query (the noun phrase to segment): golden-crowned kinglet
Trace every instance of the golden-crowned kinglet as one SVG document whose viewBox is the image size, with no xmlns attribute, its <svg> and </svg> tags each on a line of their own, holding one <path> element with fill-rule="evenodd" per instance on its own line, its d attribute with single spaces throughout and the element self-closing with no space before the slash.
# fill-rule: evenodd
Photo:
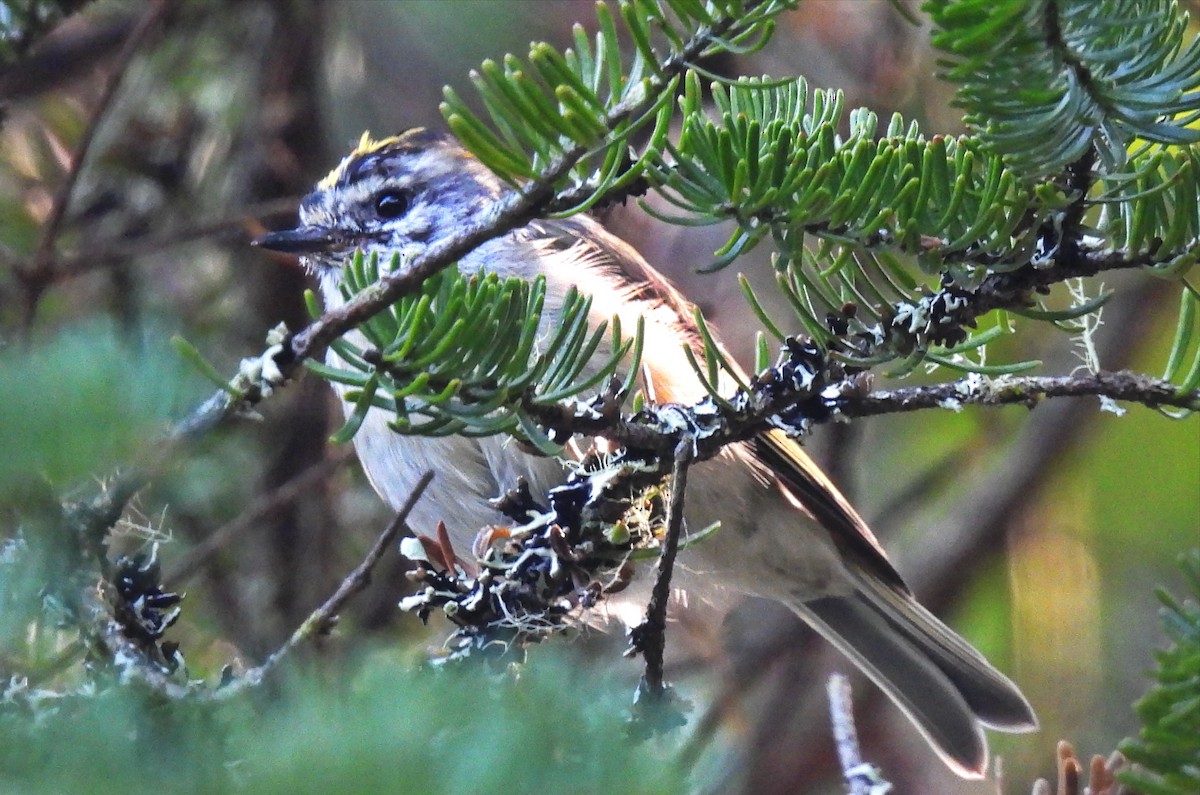
<svg viewBox="0 0 1200 795">
<path fill-rule="evenodd" d="M 988 753 L 981 725 L 1012 732 L 1032 731 L 1037 725 L 1032 709 L 1017 687 L 961 638 L 917 603 L 862 519 L 805 453 L 782 433 L 773 430 L 692 467 L 684 517 L 695 528 L 720 520 L 721 530 L 683 553 L 689 568 L 732 588 L 783 602 L 833 643 L 891 697 L 953 769 L 969 778 L 983 775 Z M 297 229 L 269 234 L 256 242 L 267 249 L 299 254 L 318 279 L 328 307 L 345 303 L 339 288 L 344 263 L 355 249 L 379 253 L 383 263 L 399 252 L 401 261 L 454 234 L 464 224 L 478 220 L 506 190 L 500 180 L 447 136 L 420 129 L 377 142 L 367 138 L 302 201 Z M 656 401 L 692 403 L 705 394 L 681 348 L 696 336 L 685 301 L 638 253 L 589 217 L 577 216 L 564 220 L 540 220 L 485 243 L 459 261 L 461 271 L 486 270 L 504 276 L 547 278 L 546 312 L 553 314 L 572 285 L 593 298 L 593 322 L 618 315 L 626 329 L 645 318 L 644 366 Z M 428 530 L 440 520 L 461 535 L 505 520 L 488 502 L 524 476 L 537 496 L 563 480 L 563 466 L 550 458 L 532 456 L 505 438 L 428 438 L 392 433 L 384 412 L 373 408 L 354 439 L 360 461 L 377 492 L 396 509 L 403 504 L 423 472 L 434 469 L 437 476 L 410 516 L 410 525 Z M 470 537 L 458 537 L 459 548 L 470 548 Z"/>
</svg>

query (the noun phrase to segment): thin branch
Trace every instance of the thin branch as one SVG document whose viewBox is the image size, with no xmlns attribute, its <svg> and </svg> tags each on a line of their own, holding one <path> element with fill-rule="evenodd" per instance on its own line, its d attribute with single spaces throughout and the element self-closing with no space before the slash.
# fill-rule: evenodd
<svg viewBox="0 0 1200 795">
<path fill-rule="evenodd" d="M 226 700 L 261 684 L 297 646 L 329 631 L 336 621 L 338 614 L 353 596 L 363 590 L 370 581 L 371 572 L 402 531 L 407 532 L 406 519 L 435 475 L 427 471 L 417 483 L 405 503 L 380 535 L 361 563 L 346 576 L 335 592 L 302 623 L 283 644 L 262 663 L 231 682 L 214 691 L 197 683 L 181 684 L 168 672 L 152 662 L 138 645 L 126 636 L 119 622 L 113 618 L 103 596 L 103 587 L 89 588 L 83 604 L 91 620 L 88 625 L 96 628 L 96 638 L 120 673 L 123 682 L 135 682 L 163 697 L 173 700 L 192 698 L 203 700 Z"/>
<path fill-rule="evenodd" d="M 1007 377 L 991 379 L 969 377 L 950 383 L 877 391 L 864 396 L 845 396 L 837 399 L 838 411 L 849 417 L 863 417 L 933 408 L 956 408 L 961 405 L 998 406 L 1017 404 L 1033 407 L 1044 398 L 1075 397 L 1105 397 L 1155 408 L 1170 407 L 1200 412 L 1200 390 L 1180 393 L 1176 385 L 1154 377 L 1123 370 L 1115 372 L 1102 371 L 1069 376 Z"/>
<path fill-rule="evenodd" d="M 1101 371 L 1068 376 L 984 377 L 973 375 L 948 383 L 864 392 L 860 378 L 847 378 L 835 384 L 810 383 L 796 389 L 774 389 L 776 382 L 756 382 L 749 393 L 741 393 L 746 410 L 713 412 L 714 420 L 705 424 L 695 439 L 697 461 L 711 458 L 730 442 L 745 440 L 780 422 L 781 415 L 798 412 L 806 427 L 841 418 L 858 418 L 938 408 L 958 409 L 965 405 L 997 406 L 1018 404 L 1032 408 L 1045 398 L 1102 396 L 1155 408 L 1170 407 L 1200 412 L 1200 390 L 1180 393 L 1177 386 L 1161 379 L 1127 371 L 1109 372 Z M 614 421 L 580 412 L 569 415 L 556 409 L 537 419 L 547 422 L 557 433 L 601 435 L 625 447 L 664 455 L 674 449 L 679 437 L 676 407 L 666 406 L 667 418 L 661 409 L 648 409 L 636 417 Z"/>
<path fill-rule="evenodd" d="M 965 293 L 969 304 L 962 319 L 963 323 L 998 309 L 1022 308 L 1020 297 L 1036 294 L 1052 286 L 1072 279 L 1091 277 L 1110 271 L 1137 270 L 1162 264 L 1172 258 L 1200 250 L 1200 240 L 1192 240 L 1185 246 L 1166 255 L 1145 253 L 1132 255 L 1120 250 L 1090 250 L 1082 248 L 1073 239 L 1063 237 L 1064 250 L 1051 267 L 1041 268 L 1028 264 L 1014 270 L 991 274 L 975 289 Z"/>
<path fill-rule="evenodd" d="M 58 235 L 84 164 L 101 122 L 111 107 L 117 91 L 135 56 L 156 24 L 169 8 L 169 3 L 164 0 L 153 0 L 132 30 L 118 54 L 109 76 L 73 153 L 66 172 L 54 196 L 49 214 L 34 252 L 32 268 L 17 269 L 17 276 L 25 287 L 27 300 L 24 324 L 27 330 L 31 327 L 40 295 L 50 282 L 50 265 Z"/>
<path fill-rule="evenodd" d="M 670 585 L 683 522 L 683 509 L 688 470 L 694 455 L 693 440 L 686 434 L 676 445 L 669 489 L 665 535 L 656 569 L 656 574 L 645 620 L 631 632 L 631 651 L 642 653 L 645 663 L 645 671 L 638 691 L 659 698 L 664 693 L 664 657 L 667 607 L 670 599 Z"/>
<path fill-rule="evenodd" d="M 848 677 L 840 674 L 830 674 L 827 684 L 827 692 L 829 701 L 831 725 L 842 773 L 850 795 L 876 795 L 890 790 L 890 785 L 880 777 L 875 767 L 863 761 L 854 722 L 851 689 Z"/>
<path fill-rule="evenodd" d="M 128 262 L 132 259 L 159 252 L 173 246 L 246 228 L 260 218 L 294 212 L 299 201 L 298 197 L 286 197 L 250 205 L 224 217 L 181 226 L 175 229 L 144 235 L 110 244 L 89 244 L 89 250 L 52 257 L 43 264 L 43 272 L 39 275 L 47 284 L 60 282 L 90 273 L 95 270 Z"/>
<path fill-rule="evenodd" d="M 434 477 L 433 471 L 427 471 L 421 477 L 396 515 L 380 535 L 361 563 L 344 579 L 335 592 L 300 625 L 278 650 L 273 653 L 260 665 L 248 671 L 234 683 L 218 691 L 218 695 L 226 697 L 231 694 L 259 684 L 299 645 L 319 635 L 327 634 L 336 622 L 338 615 L 352 597 L 363 590 L 370 581 L 371 572 L 402 532 L 410 534 L 406 522 L 408 516 Z"/>
<path fill-rule="evenodd" d="M 61 24 L 54 18 L 52 27 L 34 31 L 26 30 L 22 41 L 15 42 L 14 50 L 21 60 L 0 67 L 0 103 L 11 104 L 59 89 L 105 60 L 127 40 L 130 31 L 136 23 L 136 13 L 113 13 L 111 8 L 103 17 L 89 19 L 87 25 Z M 36 41 L 31 40 L 30 32 L 36 33 Z"/>
</svg>

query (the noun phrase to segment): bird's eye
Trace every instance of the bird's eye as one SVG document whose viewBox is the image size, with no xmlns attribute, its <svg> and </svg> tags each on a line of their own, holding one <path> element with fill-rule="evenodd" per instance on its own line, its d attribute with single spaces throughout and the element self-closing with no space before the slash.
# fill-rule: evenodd
<svg viewBox="0 0 1200 795">
<path fill-rule="evenodd" d="M 377 194 L 374 198 L 374 208 L 379 217 L 385 219 L 395 219 L 404 215 L 410 209 L 411 197 L 408 191 L 393 189 L 387 189 Z"/>
</svg>

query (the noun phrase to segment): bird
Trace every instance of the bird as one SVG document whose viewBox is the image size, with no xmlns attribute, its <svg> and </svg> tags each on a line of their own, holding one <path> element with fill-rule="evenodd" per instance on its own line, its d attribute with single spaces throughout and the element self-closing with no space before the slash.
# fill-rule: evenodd
<svg viewBox="0 0 1200 795">
<path fill-rule="evenodd" d="M 982 778 L 989 760 L 984 727 L 1011 733 L 1036 731 L 1038 719 L 1021 690 L 959 635 L 919 604 L 861 516 L 793 439 L 773 428 L 692 466 L 684 502 L 684 521 L 699 528 L 719 520 L 721 529 L 684 552 L 691 579 L 711 580 L 730 590 L 782 602 L 843 653 L 890 697 L 945 763 L 962 778 Z M 357 251 L 402 263 L 482 219 L 512 188 L 445 132 L 415 128 L 377 141 L 368 135 L 300 202 L 297 227 L 269 233 L 254 242 L 262 248 L 298 256 L 317 281 L 327 309 L 343 305 L 343 265 Z M 643 369 L 654 401 L 693 404 L 706 394 L 683 349 L 698 342 L 689 302 L 633 248 L 585 213 L 564 218 L 538 219 L 483 243 L 458 261 L 460 272 L 546 280 L 545 316 L 554 318 L 571 286 L 593 298 L 589 322 L 618 317 L 627 329 L 644 320 Z M 388 505 L 398 510 L 427 469 L 437 475 L 408 518 L 413 527 L 433 527 L 444 521 L 455 541 L 467 547 L 478 529 L 506 521 L 490 501 L 523 478 L 534 495 L 544 495 L 565 478 L 563 465 L 502 437 L 423 437 L 397 434 L 388 425 L 388 411 L 372 407 L 353 439 L 358 458 L 372 486 Z"/>
</svg>

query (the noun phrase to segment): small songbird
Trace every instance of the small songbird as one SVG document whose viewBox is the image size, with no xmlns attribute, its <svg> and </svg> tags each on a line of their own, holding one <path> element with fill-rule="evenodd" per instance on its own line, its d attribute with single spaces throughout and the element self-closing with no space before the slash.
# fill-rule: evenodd
<svg viewBox="0 0 1200 795">
<path fill-rule="evenodd" d="M 918 604 L 861 517 L 797 444 L 773 429 L 691 468 L 683 515 L 691 528 L 720 521 L 720 531 L 685 550 L 683 560 L 694 574 L 733 589 L 783 602 L 829 640 L 885 691 L 949 765 L 963 777 L 981 778 L 988 762 L 983 726 L 1010 733 L 1035 730 L 1037 718 L 1019 689 L 964 640 Z M 269 234 L 256 242 L 265 249 L 298 254 L 319 281 L 327 307 L 342 305 L 342 267 L 354 250 L 379 254 L 379 262 L 404 261 L 482 217 L 509 188 L 447 135 L 417 129 L 376 142 L 367 137 L 301 202 L 298 228 Z M 706 395 L 682 349 L 698 343 L 687 301 L 633 249 L 587 216 L 538 221 L 484 243 L 459 261 L 460 270 L 547 280 L 546 315 L 555 316 L 570 286 L 593 297 L 591 319 L 595 324 L 617 315 L 628 329 L 642 316 L 645 326 L 643 363 L 650 393 L 657 402 L 693 403 Z M 553 459 L 535 456 L 506 438 L 422 437 L 393 433 L 384 410 L 372 409 L 354 439 L 359 459 L 376 491 L 395 509 L 403 504 L 421 475 L 432 468 L 438 475 L 409 518 L 412 527 L 431 528 L 444 519 L 458 548 L 467 548 L 478 529 L 506 521 L 488 502 L 524 477 L 537 497 L 563 480 L 563 466 Z"/>
</svg>

